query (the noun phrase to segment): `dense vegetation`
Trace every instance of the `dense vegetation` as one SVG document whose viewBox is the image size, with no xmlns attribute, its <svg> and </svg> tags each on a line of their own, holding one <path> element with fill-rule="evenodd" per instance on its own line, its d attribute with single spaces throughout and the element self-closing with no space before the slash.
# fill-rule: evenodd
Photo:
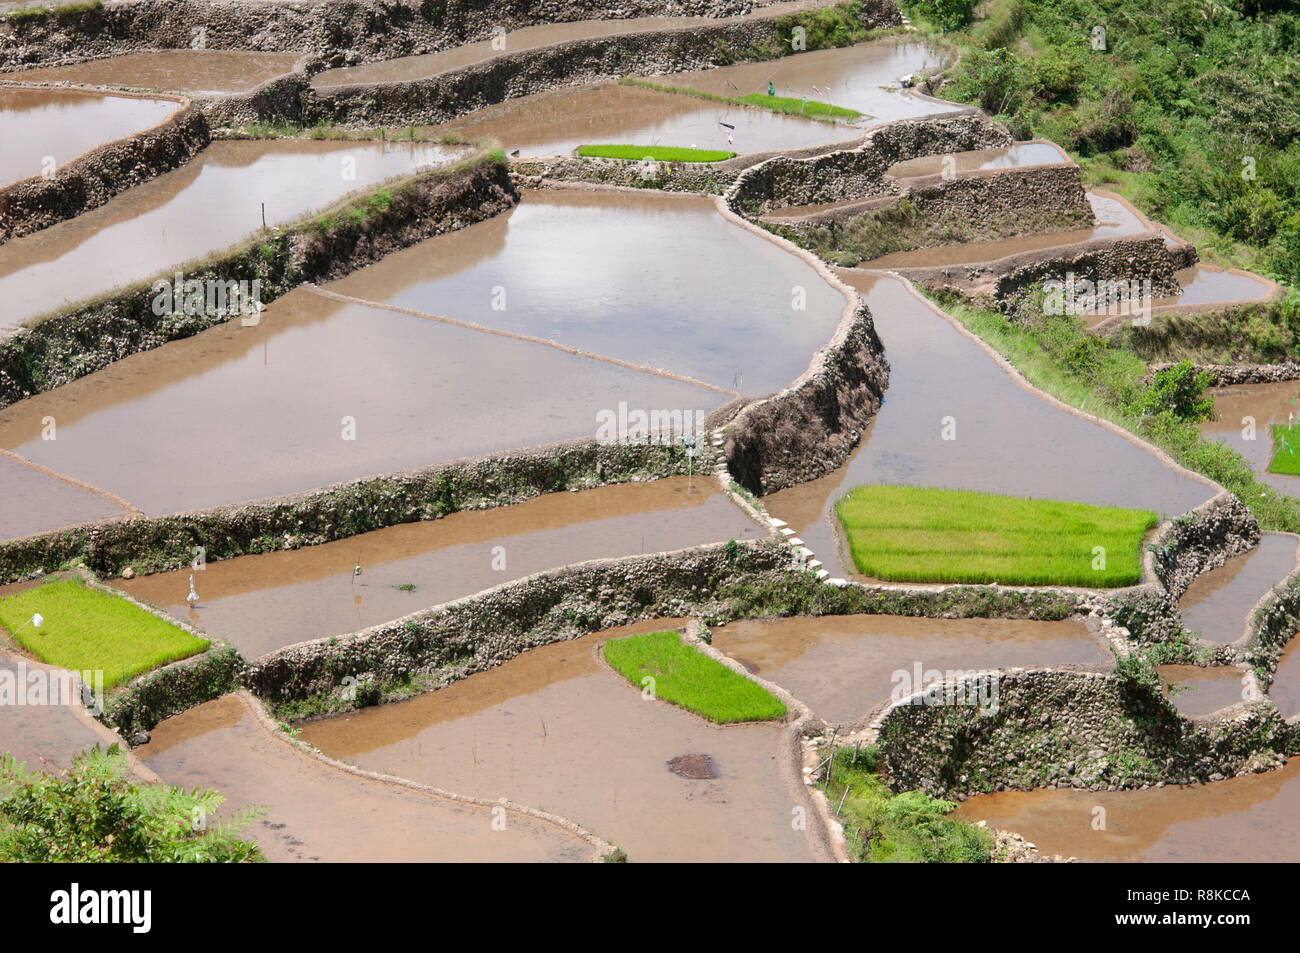
<svg viewBox="0 0 1300 953">
<path fill-rule="evenodd" d="M 786 713 L 786 706 L 760 686 L 683 643 L 675 630 L 612 639 L 603 646 L 604 657 L 611 666 L 653 697 L 678 705 L 719 724 L 779 718 Z"/>
<path fill-rule="evenodd" d="M 836 504 L 854 564 L 865 575 L 885 581 L 991 583 L 1010 585 L 1073 585 L 1105 587 L 1132 585 L 1141 579 L 1141 539 L 1157 522 L 1153 512 L 1051 500 L 1035 500 L 981 492 L 897 486 L 871 485 L 855 488 Z"/>
<path fill-rule="evenodd" d="M 95 748 L 76 757 L 69 771 L 59 776 L 29 771 L 6 753 L 0 760 L 0 862 L 245 862 L 263 859 L 256 844 L 237 838 L 234 833 L 261 815 L 256 809 L 220 823 L 213 815 L 224 799 L 214 791 L 186 791 L 176 787 L 129 780 L 127 758 L 113 745 L 105 752 Z"/>
<path fill-rule="evenodd" d="M 859 862 L 988 862 L 991 858 L 992 839 L 990 832 L 947 816 L 957 807 L 954 803 L 932 798 L 919 791 L 893 794 L 881 774 L 878 750 L 873 746 L 857 752 L 851 747 L 838 748 L 829 767 L 829 778 L 822 785 L 830 802 L 838 811 L 851 855 Z"/>
<path fill-rule="evenodd" d="M 993 0 L 985 17 L 947 36 L 962 52 L 940 95 L 977 104 L 1007 122 L 1018 138 L 1047 137 L 1072 150 L 1092 184 L 1104 183 L 1128 196 L 1154 218 L 1170 225 L 1213 255 L 1294 284 L 1300 280 L 1300 11 L 1289 0 Z M 935 9 L 951 7 L 945 0 L 903 0 L 901 6 L 920 22 L 936 23 Z M 943 24 L 950 28 L 962 21 L 959 10 Z"/>
</svg>

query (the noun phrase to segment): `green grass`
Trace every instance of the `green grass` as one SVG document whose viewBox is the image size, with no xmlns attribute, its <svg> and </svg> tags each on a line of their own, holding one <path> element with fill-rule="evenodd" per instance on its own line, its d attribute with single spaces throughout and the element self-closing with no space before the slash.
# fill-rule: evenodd
<svg viewBox="0 0 1300 953">
<path fill-rule="evenodd" d="M 851 109 L 813 100 L 807 100 L 796 97 L 772 96 L 761 93 L 738 96 L 735 101 L 746 105 L 757 106 L 778 112 L 806 116 L 813 116 L 852 120 L 860 117 L 861 113 Z"/>
<path fill-rule="evenodd" d="M 118 597 L 91 588 L 79 579 L 63 579 L 25 590 L 0 601 L 0 625 L 12 634 L 21 627 L 14 637 L 20 646 L 40 660 L 75 671 L 103 671 L 104 686 L 109 689 L 138 673 L 202 651 L 210 644 Z M 45 621 L 40 629 L 25 624 L 37 612 Z"/>
<path fill-rule="evenodd" d="M 932 798 L 919 791 L 892 793 L 879 770 L 879 755 L 874 746 L 861 750 L 854 764 L 854 748 L 845 747 L 837 750 L 831 766 L 829 780 L 820 784 L 843 826 L 850 854 L 857 862 L 990 862 L 993 837 L 988 831 L 947 816 L 957 807 L 954 803 Z"/>
<path fill-rule="evenodd" d="M 709 150 L 680 147 L 602 144 L 579 146 L 578 156 L 594 158 L 608 158 L 634 160 L 651 159 L 656 161 L 709 163 L 734 158 L 736 153 L 723 150 Z"/>
<path fill-rule="evenodd" d="M 1157 524 L 1155 512 L 1050 500 L 1038 500 L 969 491 L 871 485 L 854 489 L 837 503 L 837 514 L 844 527 L 855 566 L 865 575 L 888 581 L 921 582 L 999 583 L 1013 585 L 1069 585 L 1110 588 L 1140 582 L 1142 537 Z M 1095 547 L 1104 547 L 1104 567 L 1094 569 Z"/>
<path fill-rule="evenodd" d="M 1279 424 L 1272 427 L 1274 450 L 1269 466 L 1269 472 L 1288 475 L 1300 475 L 1300 434 L 1290 424 Z"/>
<path fill-rule="evenodd" d="M 795 97 L 769 96 L 764 93 L 747 94 L 742 96 L 724 96 L 696 89 L 659 83 L 635 77 L 625 77 L 620 80 L 621 84 L 651 89 L 661 92 L 698 98 L 734 106 L 748 106 L 766 109 L 773 112 L 798 115 L 821 122 L 835 124 L 860 118 L 863 114 L 855 110 L 812 100 L 807 101 Z"/>
<path fill-rule="evenodd" d="M 654 679 L 653 693 L 657 698 L 678 705 L 717 723 L 749 722 L 779 718 L 786 713 L 786 706 L 760 686 L 683 643 L 675 630 L 630 636 L 606 642 L 603 648 L 604 657 L 611 666 L 640 688 L 647 688 L 643 681 L 648 675 Z"/>
</svg>

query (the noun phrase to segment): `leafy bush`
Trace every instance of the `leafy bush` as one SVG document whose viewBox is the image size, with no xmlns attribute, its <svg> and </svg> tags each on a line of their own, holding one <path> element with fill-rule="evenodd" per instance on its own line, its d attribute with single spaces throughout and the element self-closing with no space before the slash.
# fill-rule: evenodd
<svg viewBox="0 0 1300 953">
<path fill-rule="evenodd" d="M 1191 361 L 1184 361 L 1155 373 L 1152 383 L 1141 395 L 1131 408 L 1136 416 L 1153 416 L 1167 411 L 1180 420 L 1196 422 L 1209 419 L 1213 412 L 1213 397 L 1204 393 L 1213 381 L 1213 375 L 1208 372 L 1196 373 Z"/>
</svg>

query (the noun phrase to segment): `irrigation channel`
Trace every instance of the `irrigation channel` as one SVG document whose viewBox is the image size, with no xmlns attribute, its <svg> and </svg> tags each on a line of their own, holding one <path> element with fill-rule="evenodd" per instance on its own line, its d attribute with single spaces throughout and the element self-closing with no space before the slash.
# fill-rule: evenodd
<svg viewBox="0 0 1300 953">
<path fill-rule="evenodd" d="M 408 122 L 406 142 L 353 129 L 360 139 L 225 137 L 80 213 L 0 243 L 0 347 L 18 347 L 43 326 L 252 242 L 272 242 L 337 201 L 483 159 L 482 143 L 500 144 L 507 161 L 568 169 L 580 144 L 676 145 L 734 151 L 708 188 L 618 188 L 595 176 L 527 173 L 499 215 L 446 211 L 447 227 L 376 241 L 364 256 L 275 296 L 253 322 L 233 320 L 128 347 L 56 377 L 0 409 L 0 538 L 11 551 L 79 533 L 129 538 L 131 526 L 229 525 L 393 473 L 577 447 L 628 408 L 672 408 L 671 451 L 693 437 L 700 467 L 593 477 L 447 513 L 427 511 L 349 533 L 232 550 L 203 564 L 136 574 L 129 552 L 104 573 L 113 587 L 231 646 L 255 668 L 458 606 L 571 567 L 616 565 L 725 542 L 783 544 L 797 578 L 856 592 L 942 593 L 939 581 L 895 586 L 856 572 L 835 514 L 838 500 L 866 483 L 959 489 L 1153 510 L 1164 524 L 1212 501 L 1221 490 L 1145 444 L 1038 392 L 919 290 L 923 271 L 999 269 L 1006 260 L 1048 261 L 1065 250 L 1154 235 L 1167 251 L 1184 243 L 1109 192 L 1080 193 L 1091 222 L 954 244 L 932 243 L 834 268 L 761 227 L 828 221 L 941 182 L 1074 168 L 1058 146 L 1040 141 L 948 150 L 935 145 L 886 166 L 878 193 L 780 203 L 748 217 L 727 206 L 723 186 L 782 152 L 813 161 L 854 149 L 902 123 L 982 116 L 904 87 L 943 56 L 903 34 L 840 49 L 650 76 L 656 86 L 598 78 L 528 90 L 435 124 Z M 533 638 L 412 698 L 303 720 L 291 738 L 263 700 L 243 689 L 193 704 L 151 726 L 131 762 L 139 777 L 220 790 L 230 808 L 267 807 L 253 833 L 270 860 L 596 860 L 618 847 L 637 860 L 823 861 L 844 857 L 842 833 L 803 772 L 803 735 L 865 728 L 897 698 L 898 671 L 1038 669 L 1106 674 L 1118 635 L 1093 612 L 1048 619 L 845 614 L 725 620 L 712 628 L 710 653 L 778 693 L 790 709 L 781 720 L 720 726 L 641 691 L 602 660 L 607 640 L 662 630 L 696 631 L 699 618 L 647 610 L 626 625 Z M 304 100 L 334 101 L 454 79 L 507 51 L 551 54 L 569 44 L 695 31 L 699 17 L 543 24 L 451 49 L 333 69 L 293 53 L 153 49 L 0 75 L 0 139 L 30 144 L 0 159 L 0 185 L 27 179 L 167 120 L 194 101 L 214 115 L 297 75 Z M 1300 859 L 1300 831 L 1289 825 L 1300 791 L 1294 764 L 1280 770 L 1193 786 L 1121 791 L 1046 789 L 971 796 L 958 814 L 1025 835 L 1043 852 L 1087 859 Z M 749 404 L 794 393 L 855 317 L 864 302 L 888 361 L 888 387 L 846 458 L 756 499 L 726 472 L 727 434 Z M 1268 532 L 1255 544 L 1198 568 L 1176 607 L 1200 646 L 1248 648 L 1254 607 L 1297 567 L 1296 538 Z M 0 748 L 48 771 L 114 734 L 75 705 L 0 706 Z M 1216 391 L 1219 419 L 1202 427 L 1267 470 L 1270 424 L 1286 422 L 1300 383 L 1227 386 Z M 1215 666 L 1161 665 L 1160 675 L 1181 715 L 1204 724 L 1252 697 L 1245 657 L 1227 654 Z M 1269 281 L 1189 262 L 1175 274 L 1181 293 L 1155 303 L 1182 311 L 1269 298 Z M 721 100 L 769 89 L 857 111 L 851 122 L 824 122 Z M 1300 652 L 1285 645 L 1266 693 L 1284 718 L 1300 716 Z M 0 671 L 49 670 L 5 640 Z M 822 6 L 802 1 L 761 7 L 736 21 Z M 1112 820 L 1102 835 L 1087 825 L 1098 803 Z M 1239 440 L 1244 416 L 1256 420 L 1259 439 Z M 805 830 L 790 820 L 801 806 L 814 809 Z"/>
</svg>

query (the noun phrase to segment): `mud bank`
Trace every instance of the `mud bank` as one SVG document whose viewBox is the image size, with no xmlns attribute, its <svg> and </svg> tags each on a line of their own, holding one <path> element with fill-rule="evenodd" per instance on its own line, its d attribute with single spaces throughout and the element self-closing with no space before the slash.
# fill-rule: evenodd
<svg viewBox="0 0 1300 953">
<path fill-rule="evenodd" d="M 1039 669 L 966 676 L 945 681 L 936 702 L 926 703 L 921 694 L 892 706 L 879 721 L 879 743 L 895 791 L 919 788 L 937 796 L 966 796 L 998 790 L 1058 786 L 1100 791 L 1135 788 L 1158 783 L 1191 783 L 1253 773 L 1278 766 L 1296 739 L 1272 705 L 1237 706 L 1222 718 L 1190 720 L 1179 713 L 1156 685 L 1131 682 L 1118 673 L 1106 675 Z M 951 690 L 956 697 L 977 697 L 980 679 L 996 678 L 997 707 L 942 703 L 943 692 Z"/>
<path fill-rule="evenodd" d="M 487 218 L 513 206 L 518 199 L 504 166 L 487 157 L 453 169 L 420 173 L 384 191 L 385 201 L 371 202 L 372 192 L 348 203 L 323 225 L 313 220 L 248 243 L 186 271 L 186 280 L 222 282 L 259 280 L 264 304 L 304 282 L 334 278 L 431 236 Z M 47 319 L 0 344 L 0 407 L 94 372 L 128 355 L 154 348 L 229 320 L 229 314 L 155 315 L 155 292 L 149 282 Z"/>
<path fill-rule="evenodd" d="M 186 99 L 171 98 L 178 106 L 177 111 L 152 127 L 98 146 L 70 161 L 59 165 L 50 177 L 38 174 L 4 185 L 0 190 L 0 242 L 35 232 L 103 205 L 116 195 L 132 187 L 182 165 L 206 147 L 210 140 L 210 129 L 201 111 Z M 34 157 L 33 168 L 39 167 L 40 157 Z"/>
<path fill-rule="evenodd" d="M 493 823 L 502 807 L 395 779 L 350 770 L 304 751 L 275 730 L 253 700 L 241 695 L 231 695 L 208 703 L 157 726 L 152 742 L 139 750 L 147 765 L 166 782 L 188 788 L 216 788 L 226 799 L 224 813 L 246 807 L 265 807 L 266 815 L 249 830 L 269 861 L 412 862 L 449 861 L 578 862 L 595 860 L 609 846 L 558 819 L 507 805 L 504 828 Z"/>
</svg>

